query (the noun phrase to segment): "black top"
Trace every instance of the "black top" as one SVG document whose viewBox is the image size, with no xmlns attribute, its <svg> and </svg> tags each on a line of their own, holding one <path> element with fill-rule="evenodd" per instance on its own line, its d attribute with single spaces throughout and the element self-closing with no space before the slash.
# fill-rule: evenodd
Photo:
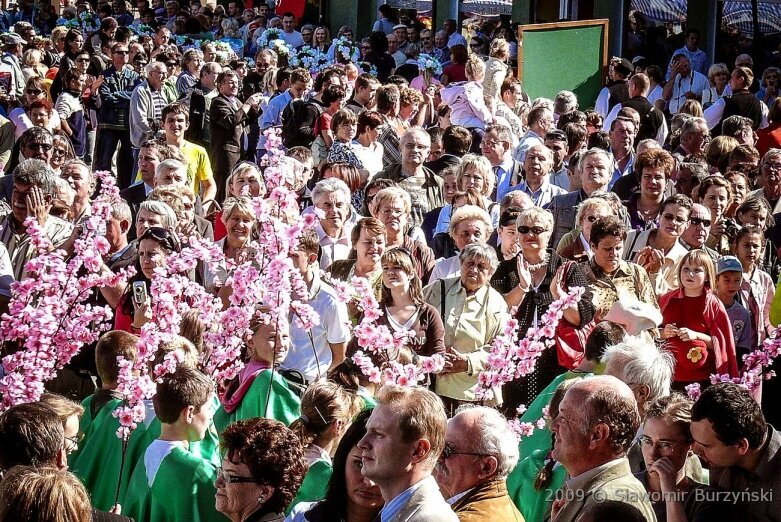
<svg viewBox="0 0 781 522">
<path fill-rule="evenodd" d="M 545 350 L 538 360 L 534 372 L 504 386 L 503 390 L 504 402 L 502 407 L 508 414 L 514 412 L 520 404 L 529 405 L 545 387 L 549 385 L 555 377 L 567 370 L 559 365 L 555 348 Z M 567 262 L 552 250 L 548 250 L 549 260 L 545 276 L 537 289 L 531 288 L 519 306 L 515 317 L 519 323 L 519 331 L 524 333 L 533 325 L 535 310 L 539 321 L 554 301 L 550 288 L 550 284 L 559 267 Z M 565 278 L 565 289 L 580 286 L 587 290 L 578 304 L 582 325 L 588 324 L 595 315 L 588 280 L 576 264 L 572 263 Z M 519 283 L 516 259 L 501 261 L 491 281 L 491 286 L 503 295 L 513 290 Z"/>
</svg>

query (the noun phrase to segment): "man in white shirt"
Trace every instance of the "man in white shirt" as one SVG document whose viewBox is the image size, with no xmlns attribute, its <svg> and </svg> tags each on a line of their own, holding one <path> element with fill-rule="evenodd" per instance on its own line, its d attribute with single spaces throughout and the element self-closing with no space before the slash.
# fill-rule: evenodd
<svg viewBox="0 0 781 522">
<path fill-rule="evenodd" d="M 671 78 L 666 84 L 663 90 L 662 98 L 667 101 L 669 114 L 676 115 L 686 100 L 693 99 L 700 101 L 702 96 L 702 92 L 711 87 L 706 76 L 692 69 L 690 61 L 685 54 L 679 53 L 674 56 L 672 60 Z"/>
<path fill-rule="evenodd" d="M 288 12 L 283 15 L 282 20 L 283 28 L 282 37 L 288 46 L 292 49 L 300 47 L 304 45 L 304 41 L 301 33 L 295 30 L 296 24 L 296 20 L 295 16 L 292 12 Z"/>
<path fill-rule="evenodd" d="M 352 247 L 350 236 L 352 227 L 349 223 L 350 203 L 351 194 L 348 186 L 341 180 L 334 178 L 328 178 L 317 183 L 312 192 L 313 203 L 319 218 L 319 222 L 315 227 L 321 248 L 320 267 L 324 270 L 332 263 L 337 260 L 347 259 Z"/>
<path fill-rule="evenodd" d="M 521 190 L 530 196 L 535 205 L 539 207 L 545 207 L 552 201 L 555 196 L 566 194 L 566 190 L 551 183 L 549 179 L 551 170 L 553 165 L 553 152 L 542 144 L 531 147 L 525 157 L 524 164 L 524 181 L 519 184 L 514 190 Z"/>
<path fill-rule="evenodd" d="M 350 319 L 346 305 L 338 300 L 335 290 L 320 279 L 317 255 L 319 248 L 318 236 L 314 231 L 308 230 L 303 233 L 299 240 L 298 248 L 288 254 L 307 285 L 308 296 L 293 295 L 295 299 L 311 306 L 319 316 L 319 324 L 301 326 L 294 307 L 291 311 L 290 324 L 291 346 L 281 368 L 299 371 L 309 383 L 325 377 L 327 371 L 344 361 L 347 343 L 352 336 L 348 326 Z"/>
<path fill-rule="evenodd" d="M 698 48 L 698 44 L 700 36 L 699 31 L 693 27 L 686 30 L 686 45 L 672 53 L 675 55 L 681 54 L 687 57 L 693 69 L 703 75 L 707 76 L 709 65 L 709 61 L 707 55 L 703 50 Z M 666 75 L 666 79 L 670 79 L 673 74 L 672 70 L 674 58 L 670 63 Z"/>
<path fill-rule="evenodd" d="M 524 161 L 527 152 L 533 145 L 544 145 L 544 137 L 548 132 L 554 128 L 553 112 L 545 106 L 537 106 L 529 112 L 527 120 L 528 122 L 528 129 L 521 139 L 519 144 L 514 154 L 514 158 L 520 162 Z"/>
<path fill-rule="evenodd" d="M 358 444 L 362 461 L 362 475 L 376 483 L 386 501 L 379 518 L 380 522 L 403 520 L 407 522 L 457 522 L 458 518 L 443 497 L 432 474 L 444 447 L 447 419 L 442 401 L 436 394 L 422 387 L 387 385 L 380 389 L 377 404 L 367 422 L 365 435 Z"/>
<path fill-rule="evenodd" d="M 457 21 L 453 19 L 449 19 L 444 22 L 443 27 L 444 30 L 448 36 L 448 41 L 447 45 L 451 50 L 454 45 L 462 45 L 466 47 L 467 45 L 466 39 L 458 32 L 458 28 Z"/>
</svg>

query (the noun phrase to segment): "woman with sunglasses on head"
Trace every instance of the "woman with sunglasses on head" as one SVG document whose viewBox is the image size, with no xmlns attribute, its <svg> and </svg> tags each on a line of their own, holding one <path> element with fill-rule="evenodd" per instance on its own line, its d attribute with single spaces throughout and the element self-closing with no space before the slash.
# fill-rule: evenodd
<svg viewBox="0 0 781 522">
<path fill-rule="evenodd" d="M 53 139 L 52 157 L 49 164 L 53 171 L 58 175 L 60 175 L 62 166 L 68 161 L 75 158 L 75 154 L 70 140 L 64 135 L 60 133 L 55 133 Z"/>
<path fill-rule="evenodd" d="M 180 251 L 179 241 L 173 232 L 158 226 L 152 226 L 139 235 L 138 246 L 138 258 L 136 264 L 136 273 L 128 282 L 119 300 L 115 313 L 114 329 L 138 334 L 143 326 L 151 319 L 151 283 L 157 268 L 164 267 L 168 256 Z M 137 302 L 136 282 L 144 282 L 146 298 L 144 302 Z M 139 210 L 139 216 L 143 209 Z"/>
<path fill-rule="evenodd" d="M 659 227 L 643 231 L 634 230 L 630 231 L 625 242 L 624 253 L 624 259 L 632 261 L 644 267 L 653 283 L 657 297 L 679 287 L 677 271 L 678 264 L 688 251 L 679 240 L 688 225 L 693 203 L 687 196 L 676 194 L 666 199 L 661 206 Z"/>
<path fill-rule="evenodd" d="M 16 140 L 27 130 L 34 126 L 41 126 L 52 132 L 60 129 L 60 117 L 49 100 L 43 78 L 34 75 L 26 81 L 24 96 L 21 101 L 23 105 L 14 109 L 9 113 L 8 118 L 14 126 Z"/>
<path fill-rule="evenodd" d="M 509 308 L 518 307 L 515 317 L 519 322 L 519 332 L 526 332 L 528 328 L 537 326 L 550 305 L 574 286 L 588 287 L 587 280 L 576 263 L 565 260 L 548 247 L 554 224 L 551 213 L 538 207 L 531 207 L 520 212 L 517 220 L 520 248 L 520 252 L 515 259 L 502 262 L 491 280 L 491 286 L 502 294 Z M 534 371 L 530 374 L 504 386 L 505 399 L 504 410 L 509 414 L 514 414 L 520 404 L 530 404 L 543 389 L 550 384 L 555 377 L 567 369 L 560 367 L 555 350 L 546 350 L 538 360 Z M 565 309 L 563 319 L 576 328 L 588 324 L 592 319 L 594 311 L 589 292 L 587 290 L 576 307 Z"/>
<path fill-rule="evenodd" d="M 324 498 L 320 502 L 299 504 L 290 513 L 285 522 L 328 522 L 332 521 L 353 522 L 370 522 L 376 519 L 384 505 L 384 501 L 378 486 L 362 475 L 361 470 L 363 465 L 361 456 L 362 450 L 356 446 L 366 433 L 366 426 L 371 410 L 364 410 L 354 419 L 340 441 L 333 458 L 333 470 Z"/>
</svg>

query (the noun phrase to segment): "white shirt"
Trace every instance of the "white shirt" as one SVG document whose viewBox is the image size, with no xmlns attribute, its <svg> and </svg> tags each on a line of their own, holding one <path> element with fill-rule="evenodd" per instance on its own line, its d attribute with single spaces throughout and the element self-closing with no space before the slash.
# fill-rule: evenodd
<svg viewBox="0 0 781 522">
<path fill-rule="evenodd" d="M 365 147 L 356 140 L 352 142 L 352 149 L 358 159 L 369 174 L 369 181 L 378 173 L 384 169 L 382 158 L 384 153 L 384 148 L 382 144 L 378 142 L 373 143 L 370 147 Z"/>
<path fill-rule="evenodd" d="M 453 277 L 460 277 L 461 262 L 458 254 L 447 258 L 438 258 L 429 279 L 429 284 L 440 279 L 445 279 Z"/>
<path fill-rule="evenodd" d="M 603 125 L 603 130 L 609 133 L 612 123 L 616 118 L 623 105 L 619 103 L 615 105 L 605 119 Z M 666 120 L 666 118 L 661 118 L 661 125 L 654 139 L 660 144 L 664 144 L 669 131 Z M 649 102 L 653 105 L 653 103 L 649 98 Z"/>
<path fill-rule="evenodd" d="M 351 331 L 348 327 L 350 320 L 346 304 L 339 301 L 333 288 L 320 280 L 319 276 L 315 275 L 310 291 L 311 299 L 305 303 L 310 305 L 320 317 L 320 323 L 309 330 L 305 330 L 298 325 L 293 313 L 290 318 L 290 336 L 291 344 L 289 352 L 281 366 L 285 369 L 297 370 L 310 382 L 316 380 L 320 376 L 324 376 L 333 359 L 330 344 L 345 343 L 351 339 Z"/>
<path fill-rule="evenodd" d="M 707 123 L 709 129 L 712 129 L 718 125 L 722 118 L 724 110 L 726 106 L 725 98 L 723 97 L 717 100 L 709 107 L 704 112 L 704 117 Z M 768 126 L 768 109 L 764 102 L 760 101 L 762 117 L 760 123 L 759 128 L 764 128 Z"/>
<path fill-rule="evenodd" d="M 678 75 L 669 81 L 673 81 L 673 89 L 672 96 L 668 103 L 668 107 L 670 114 L 677 114 L 687 99 L 684 94 L 690 91 L 700 97 L 704 91 L 710 88 L 709 80 L 703 75 L 693 70 L 690 76 L 683 78 Z"/>
</svg>

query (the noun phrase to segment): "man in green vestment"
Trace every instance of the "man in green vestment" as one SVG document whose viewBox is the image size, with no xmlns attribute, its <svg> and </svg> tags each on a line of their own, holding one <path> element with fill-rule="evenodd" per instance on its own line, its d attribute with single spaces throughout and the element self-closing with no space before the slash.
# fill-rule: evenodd
<svg viewBox="0 0 781 522">
<path fill-rule="evenodd" d="M 173 520 L 186 520 L 190 522 L 208 522 L 228 520 L 215 509 L 217 466 L 201 456 L 199 451 L 194 451 L 195 443 L 202 441 L 210 427 L 214 411 L 212 398 L 215 384 L 199 371 L 181 366 L 175 372 L 164 377 L 153 400 L 156 415 L 161 425 L 160 436 L 150 444 L 142 458 L 136 463 L 124 501 L 123 512 L 139 521 L 150 522 L 161 522 Z"/>
</svg>

